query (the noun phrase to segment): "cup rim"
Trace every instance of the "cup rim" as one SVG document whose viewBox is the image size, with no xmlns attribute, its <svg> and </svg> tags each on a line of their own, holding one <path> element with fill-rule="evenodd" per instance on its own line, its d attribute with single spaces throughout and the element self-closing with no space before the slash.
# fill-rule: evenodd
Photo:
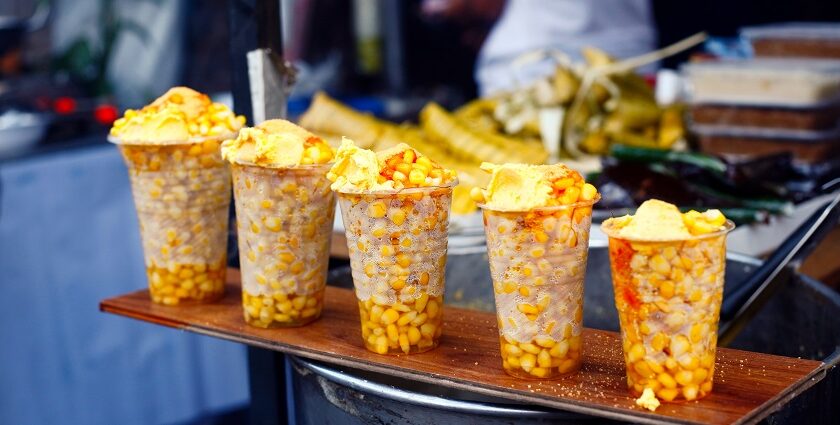
<svg viewBox="0 0 840 425">
<path fill-rule="evenodd" d="M 393 195 L 417 193 L 423 193 L 433 191 L 437 189 L 442 189 L 453 188 L 459 184 L 459 180 L 456 178 L 444 185 L 428 186 L 405 188 L 397 190 L 358 190 L 360 191 L 352 190 L 337 190 L 333 189 L 334 192 L 338 194 L 353 195 Z"/>
<path fill-rule="evenodd" d="M 186 139 L 181 139 L 159 140 L 151 142 L 138 139 L 129 140 L 123 139 L 117 136 L 109 134 L 107 137 L 107 141 L 115 145 L 136 146 L 162 146 L 196 144 L 208 141 L 221 141 L 236 138 L 240 130 L 236 130 L 232 132 L 210 136 L 205 136 L 193 137 Z"/>
<path fill-rule="evenodd" d="M 691 237 L 685 238 L 668 238 L 648 239 L 630 238 L 618 236 L 617 231 L 611 224 L 614 218 L 610 218 L 600 224 L 600 229 L 611 239 L 625 240 L 631 242 L 648 242 L 652 243 L 671 242 L 677 242 L 699 240 L 712 238 L 727 234 L 733 230 L 736 226 L 732 220 L 727 219 L 720 229 L 716 231 L 697 235 L 691 235 Z"/>
<path fill-rule="evenodd" d="M 525 210 L 515 209 L 499 209 L 488 207 L 486 203 L 475 203 L 480 209 L 488 211 L 506 213 L 517 213 L 540 212 L 549 212 L 560 211 L 582 207 L 592 206 L 593 205 L 601 200 L 601 195 L 597 193 L 596 197 L 591 200 L 585 201 L 580 201 L 572 204 L 552 206 L 544 206 Z"/>
<path fill-rule="evenodd" d="M 229 164 L 255 168 L 278 170 L 311 170 L 328 167 L 331 168 L 334 164 L 334 162 L 330 162 L 321 164 L 299 164 L 291 166 L 282 166 L 270 164 L 265 165 L 253 163 L 252 162 L 228 160 Z"/>
</svg>

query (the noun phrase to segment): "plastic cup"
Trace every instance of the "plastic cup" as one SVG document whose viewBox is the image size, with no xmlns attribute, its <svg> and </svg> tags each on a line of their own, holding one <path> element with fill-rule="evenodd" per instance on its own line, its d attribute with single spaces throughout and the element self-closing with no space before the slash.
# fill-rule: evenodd
<svg viewBox="0 0 840 425">
<path fill-rule="evenodd" d="M 298 166 L 289 168 L 271 168 L 233 163 L 232 165 L 242 282 L 242 299 L 245 321 L 250 325 L 264 328 L 302 326 L 319 318 L 322 310 L 329 258 L 331 236 L 335 207 L 335 197 L 326 176 L 331 164 Z"/>
<path fill-rule="evenodd" d="M 448 186 L 404 189 L 396 193 L 338 193 L 347 240 L 353 279 L 360 310 L 362 338 L 367 349 L 380 354 L 409 354 L 425 352 L 437 347 L 442 330 L 442 313 L 447 252 L 449 215 L 453 188 L 456 182 Z"/>
<path fill-rule="evenodd" d="M 174 306 L 184 302 L 208 302 L 220 298 L 224 292 L 230 192 L 230 170 L 220 154 L 220 142 L 229 136 L 151 144 L 110 140 L 119 146 L 128 168 L 144 251 L 150 295 L 154 302 Z"/>
<path fill-rule="evenodd" d="M 726 250 L 725 246 L 726 234 L 734 228 L 732 221 L 727 221 L 723 230 L 682 240 L 659 242 L 628 240 L 617 236 L 618 229 L 606 221 L 601 227 L 609 237 L 610 264 L 626 365 L 628 386 L 632 394 L 639 397 L 645 388 L 651 388 L 659 399 L 666 401 L 693 400 L 704 397 L 712 391 L 720 307 L 723 293 Z"/>
<path fill-rule="evenodd" d="M 598 199 L 566 206 L 548 207 L 521 212 L 496 211 L 482 205 L 491 275 L 493 281 L 503 369 L 511 376 L 528 379 L 554 379 L 579 370 L 582 363 L 582 331 L 584 280 L 588 255 L 588 245 L 593 203 Z"/>
</svg>

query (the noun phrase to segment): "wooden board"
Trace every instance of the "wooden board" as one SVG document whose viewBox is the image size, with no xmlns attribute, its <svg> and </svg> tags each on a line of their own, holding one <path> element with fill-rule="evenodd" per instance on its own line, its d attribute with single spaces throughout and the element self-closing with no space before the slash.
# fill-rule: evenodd
<svg viewBox="0 0 840 425">
<path fill-rule="evenodd" d="M 229 281 L 225 297 L 218 303 L 170 307 L 154 304 L 145 290 L 105 300 L 99 305 L 102 311 L 334 364 L 460 389 L 516 401 L 608 418 L 649 423 L 753 423 L 763 418 L 824 377 L 825 371 L 821 362 L 727 349 L 718 349 L 714 391 L 703 400 L 663 405 L 654 413 L 637 407 L 627 389 L 620 341 L 617 333 L 588 329 L 584 333 L 584 366 L 579 373 L 554 381 L 530 381 L 515 379 L 505 374 L 501 366 L 495 315 L 447 306 L 444 310 L 444 330 L 440 347 L 429 352 L 415 355 L 383 356 L 367 351 L 362 344 L 356 298 L 351 290 L 328 287 L 325 308 L 321 319 L 305 327 L 267 330 L 248 326 L 243 322 L 237 270 L 228 270 Z"/>
</svg>

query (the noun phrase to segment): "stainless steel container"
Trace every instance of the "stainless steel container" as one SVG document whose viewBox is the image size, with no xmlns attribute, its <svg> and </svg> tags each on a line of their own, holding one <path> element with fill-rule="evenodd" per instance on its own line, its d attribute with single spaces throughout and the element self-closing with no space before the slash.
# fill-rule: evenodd
<svg viewBox="0 0 840 425">
<path fill-rule="evenodd" d="M 355 370 L 321 364 L 298 358 L 290 358 L 291 402 L 294 406 L 296 422 L 302 424 L 346 423 L 467 424 L 607 422 L 607 420 L 532 406 L 520 405 L 471 393 Z M 794 274 L 735 340 L 731 347 L 774 354 L 822 360 L 836 365 L 840 344 L 840 296 L 820 283 L 803 275 Z M 446 304 L 493 311 L 492 286 L 483 245 L 451 244 L 446 274 Z M 840 417 L 840 372 L 833 367 L 823 381 L 783 406 L 767 406 L 775 411 L 768 423 L 837 423 Z M 608 253 L 603 243 L 592 243 L 585 286 L 584 323 L 587 327 L 610 330 L 619 330 L 610 277 Z M 752 258 L 730 254 L 727 261 L 725 294 L 737 287 L 761 262 Z M 333 270 L 330 282 L 352 288 L 349 268 Z"/>
</svg>

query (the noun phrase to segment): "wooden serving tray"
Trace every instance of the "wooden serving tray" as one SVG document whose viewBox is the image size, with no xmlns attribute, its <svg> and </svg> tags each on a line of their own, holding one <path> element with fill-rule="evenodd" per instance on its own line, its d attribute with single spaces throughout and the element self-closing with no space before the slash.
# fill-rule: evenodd
<svg viewBox="0 0 840 425">
<path fill-rule="evenodd" d="M 638 407 L 627 389 L 620 339 L 618 333 L 589 329 L 584 330 L 582 371 L 559 380 L 549 381 L 520 380 L 509 376 L 502 370 L 495 314 L 446 306 L 444 310 L 444 330 L 440 346 L 432 351 L 415 355 L 384 356 L 367 351 L 362 344 L 357 303 L 353 290 L 327 287 L 323 315 L 318 321 L 300 328 L 261 329 L 245 325 L 242 315 L 238 270 L 229 269 L 225 298 L 214 304 L 197 304 L 169 307 L 152 303 L 146 289 L 102 301 L 99 307 L 102 311 L 329 363 L 488 395 L 521 402 L 602 417 L 643 423 L 683 423 L 736 424 L 757 422 L 824 377 L 825 371 L 822 362 L 728 349 L 718 349 L 713 393 L 702 400 L 672 404 L 664 403 L 653 413 Z"/>
</svg>

